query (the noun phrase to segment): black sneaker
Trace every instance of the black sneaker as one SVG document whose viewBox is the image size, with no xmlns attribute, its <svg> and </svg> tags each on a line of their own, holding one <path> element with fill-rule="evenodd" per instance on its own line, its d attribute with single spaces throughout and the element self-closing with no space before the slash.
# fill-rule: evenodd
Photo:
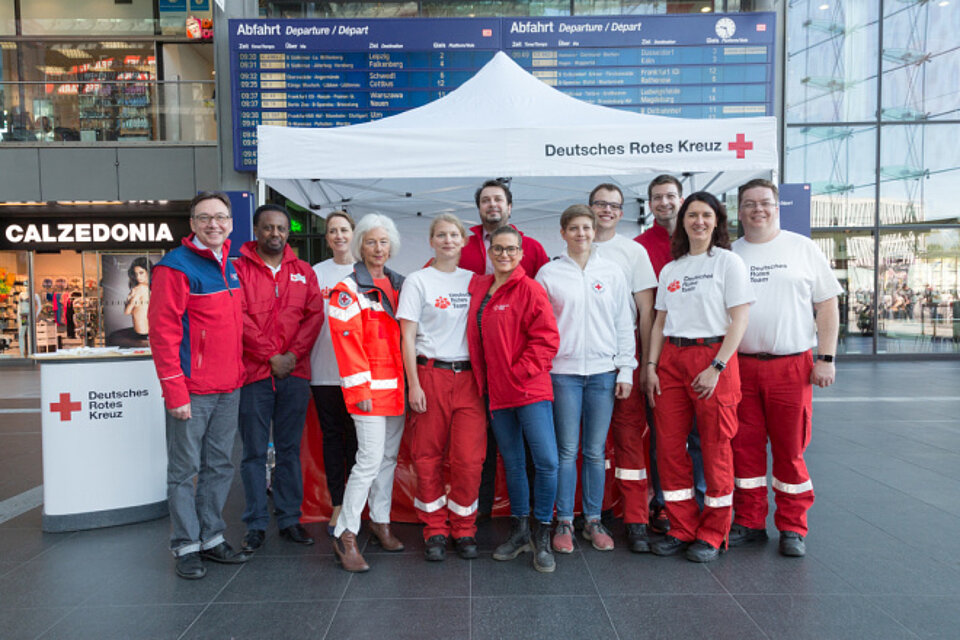
<svg viewBox="0 0 960 640">
<path fill-rule="evenodd" d="M 649 536 L 646 524 L 636 523 L 627 523 L 626 527 L 628 543 L 630 550 L 635 553 L 646 553 L 650 552 L 650 543 Z"/>
<path fill-rule="evenodd" d="M 475 559 L 478 557 L 478 546 L 475 538 L 471 536 L 465 536 L 467 537 L 455 538 L 454 542 L 457 553 L 460 558 L 468 560 Z"/>
<path fill-rule="evenodd" d="M 768 535 L 765 528 L 756 529 L 747 527 L 736 523 L 734 523 L 730 529 L 728 541 L 728 546 L 733 547 L 744 546 L 756 543 L 765 543 L 768 539 Z"/>
<path fill-rule="evenodd" d="M 243 538 L 242 547 L 242 551 L 245 553 L 252 553 L 259 549 L 264 544 L 265 536 L 265 531 L 258 529 L 249 529 Z"/>
<path fill-rule="evenodd" d="M 500 561 L 514 560 L 521 553 L 528 551 L 531 549 L 529 523 L 527 517 L 511 517 L 512 523 L 510 536 L 506 541 L 496 548 L 493 554 L 493 559 Z"/>
<path fill-rule="evenodd" d="M 805 547 L 804 536 L 792 531 L 780 531 L 779 550 L 781 555 L 789 557 L 801 557 L 805 556 Z"/>
<path fill-rule="evenodd" d="M 675 555 L 686 549 L 688 543 L 680 540 L 670 535 L 665 535 L 663 539 L 655 542 L 651 543 L 650 547 L 653 554 L 660 556 L 670 556 Z"/>
<path fill-rule="evenodd" d="M 427 561 L 439 562 L 445 560 L 446 547 L 447 541 L 446 537 L 442 535 L 435 535 L 430 537 L 426 540 L 425 557 Z"/>
<path fill-rule="evenodd" d="M 551 523 L 540 523 L 537 531 L 533 539 L 534 554 L 533 563 L 535 569 L 540 572 L 553 572 L 555 569 L 555 562 L 552 550 L 551 541 Z"/>
<path fill-rule="evenodd" d="M 198 552 L 194 552 L 178 556 L 176 560 L 176 573 L 181 578 L 194 580 L 203 578 L 206 573 L 206 569 Z"/>
<path fill-rule="evenodd" d="M 706 542 L 701 540 L 697 540 L 693 544 L 689 545 L 686 551 L 686 558 L 691 561 L 700 563 L 709 562 L 717 559 L 720 554 L 720 550 Z"/>
</svg>

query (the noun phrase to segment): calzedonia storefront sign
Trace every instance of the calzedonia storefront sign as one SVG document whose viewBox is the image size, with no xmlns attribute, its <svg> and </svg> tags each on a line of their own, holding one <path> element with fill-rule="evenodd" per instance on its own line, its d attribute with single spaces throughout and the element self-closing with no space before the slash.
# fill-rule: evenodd
<svg viewBox="0 0 960 640">
<path fill-rule="evenodd" d="M 179 245 L 181 239 L 190 233 L 189 218 L 182 216 L 135 216 L 123 217 L 109 216 L 91 217 L 74 215 L 49 217 L 48 216 L 10 217 L 0 221 L 0 250 L 54 250 L 67 249 L 80 251 L 89 250 L 152 249 L 172 249 Z"/>
</svg>

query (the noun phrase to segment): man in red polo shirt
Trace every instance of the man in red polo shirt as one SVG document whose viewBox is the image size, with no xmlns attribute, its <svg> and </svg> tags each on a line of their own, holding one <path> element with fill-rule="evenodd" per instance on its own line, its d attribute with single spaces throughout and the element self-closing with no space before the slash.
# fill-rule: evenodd
<svg viewBox="0 0 960 640">
<path fill-rule="evenodd" d="M 670 245 L 672 236 L 677 224 L 678 211 L 683 202 L 681 183 L 676 177 L 666 174 L 661 174 L 653 179 L 648 186 L 648 202 L 655 221 L 651 228 L 633 238 L 646 249 L 654 270 L 658 278 L 663 267 L 672 260 Z M 652 513 L 650 523 L 655 530 L 664 530 L 670 528 L 663 509 L 663 497 L 658 475 L 655 456 L 656 442 L 655 429 L 651 429 L 649 447 L 651 479 L 654 493 L 650 504 Z M 697 501 L 702 505 L 706 485 L 704 476 L 699 434 L 695 427 L 688 438 L 688 448 L 693 464 Z"/>
</svg>

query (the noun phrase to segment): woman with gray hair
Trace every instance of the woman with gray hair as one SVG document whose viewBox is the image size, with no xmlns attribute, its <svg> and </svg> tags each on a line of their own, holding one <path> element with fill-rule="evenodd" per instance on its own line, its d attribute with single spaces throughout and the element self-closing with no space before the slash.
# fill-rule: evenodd
<svg viewBox="0 0 960 640">
<path fill-rule="evenodd" d="M 376 541 L 387 551 L 400 551 L 405 547 L 389 530 L 394 475 L 404 422 L 404 390 L 400 327 L 395 314 L 404 277 L 385 267 L 387 260 L 396 255 L 400 247 L 399 234 L 392 220 L 380 214 L 367 214 L 356 226 L 351 246 L 357 261 L 352 272 L 332 289 L 329 302 L 329 322 L 345 403 L 356 427 L 358 447 L 356 459 L 345 488 L 342 507 L 334 532 L 334 552 L 346 571 L 361 572 L 369 569 L 357 546 L 356 537 L 364 504 L 369 503 L 370 527 Z"/>
</svg>

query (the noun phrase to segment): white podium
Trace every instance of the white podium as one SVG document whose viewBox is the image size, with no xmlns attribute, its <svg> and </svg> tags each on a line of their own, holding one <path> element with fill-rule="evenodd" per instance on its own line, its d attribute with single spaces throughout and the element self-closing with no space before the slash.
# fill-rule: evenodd
<svg viewBox="0 0 960 640">
<path fill-rule="evenodd" d="M 102 357 L 37 357 L 41 364 L 42 451 L 44 487 L 42 530 L 50 532 L 72 531 L 125 524 L 167 516 L 165 412 L 159 384 L 151 357 L 142 355 L 124 356 L 114 354 Z"/>
</svg>

